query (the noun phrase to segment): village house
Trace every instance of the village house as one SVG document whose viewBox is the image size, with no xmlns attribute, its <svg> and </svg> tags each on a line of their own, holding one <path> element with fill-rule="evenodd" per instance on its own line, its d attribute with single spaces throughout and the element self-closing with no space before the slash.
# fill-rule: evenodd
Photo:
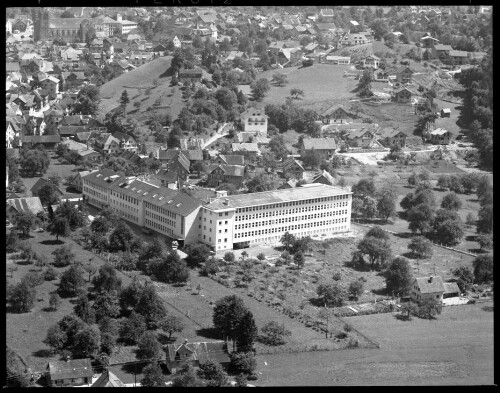
<svg viewBox="0 0 500 393">
<path fill-rule="evenodd" d="M 16 224 L 16 214 L 23 212 L 30 212 L 36 215 L 39 212 L 43 211 L 43 207 L 39 198 L 40 197 L 27 197 L 25 198 L 15 198 L 6 200 L 6 217 L 11 223 Z"/>
<path fill-rule="evenodd" d="M 439 128 L 429 132 L 429 141 L 434 144 L 443 145 L 448 145 L 453 140 L 454 134 L 451 132 L 447 130 L 442 128 Z"/>
<path fill-rule="evenodd" d="M 407 135 L 400 130 L 389 127 L 381 130 L 380 135 L 380 139 L 384 146 L 389 147 L 393 147 L 397 145 L 402 148 L 406 148 L 406 141 Z"/>
<path fill-rule="evenodd" d="M 432 53 L 434 57 L 441 59 L 446 57 L 450 54 L 448 53 L 454 49 L 450 45 L 436 44 L 432 49 Z"/>
<path fill-rule="evenodd" d="M 58 135 L 21 135 L 21 142 L 23 146 L 27 146 L 29 148 L 35 148 L 40 145 L 42 145 L 48 150 L 54 150 L 61 141 L 61 137 Z"/>
<path fill-rule="evenodd" d="M 93 170 L 91 171 L 84 171 L 78 172 L 76 176 L 71 179 L 69 183 L 69 187 L 76 191 L 76 192 L 81 193 L 83 192 L 83 182 L 82 178 L 87 175 L 91 173 L 96 171 L 97 170 Z"/>
<path fill-rule="evenodd" d="M 396 81 L 400 83 L 406 84 L 407 83 L 411 83 L 411 79 L 414 72 L 409 67 L 405 66 L 400 68 L 396 71 Z"/>
<path fill-rule="evenodd" d="M 339 107 L 332 106 L 320 114 L 319 117 L 323 124 L 337 124 L 351 123 L 353 120 L 353 116 L 344 109 Z"/>
<path fill-rule="evenodd" d="M 328 64 L 339 65 L 346 65 L 350 64 L 351 58 L 350 56 L 341 56 L 327 55 L 324 62 Z"/>
<path fill-rule="evenodd" d="M 368 55 L 363 61 L 363 67 L 366 68 L 371 68 L 375 69 L 375 70 L 379 68 L 379 66 L 381 59 L 378 57 L 374 55 Z"/>
<path fill-rule="evenodd" d="M 349 131 L 346 135 L 346 137 L 349 147 L 353 147 L 370 148 L 372 144 L 375 139 L 375 136 L 373 132 L 364 128 L 359 129 L 353 129 Z"/>
<path fill-rule="evenodd" d="M 120 141 L 109 133 L 102 133 L 95 138 L 94 144 L 94 148 L 99 152 L 104 155 L 111 154 L 113 155 L 119 153 L 121 150 L 120 145 Z"/>
<path fill-rule="evenodd" d="M 411 95 L 412 95 L 411 91 L 404 87 L 399 89 L 394 90 L 393 97 L 394 101 L 400 103 L 407 103 L 411 102 Z"/>
<path fill-rule="evenodd" d="M 168 371 L 171 373 L 175 373 L 183 362 L 189 361 L 193 367 L 198 367 L 210 360 L 218 363 L 225 367 L 229 366 L 230 360 L 228 353 L 227 343 L 223 341 L 188 343 L 187 340 L 181 344 L 169 344 L 165 347 L 166 359 L 165 363 Z"/>
<path fill-rule="evenodd" d="M 233 143 L 232 142 L 231 147 L 232 152 L 243 152 L 248 153 L 254 155 L 260 155 L 260 150 L 258 146 L 258 143 Z"/>
<path fill-rule="evenodd" d="M 245 111 L 240 115 L 241 123 L 243 124 L 243 128 L 245 132 L 256 132 L 264 136 L 267 136 L 268 117 L 265 113 L 265 109 L 261 107 L 256 107 L 254 108 L 250 108 Z"/>
<path fill-rule="evenodd" d="M 90 385 L 92 382 L 92 377 L 94 373 L 91 362 L 89 358 L 83 359 L 73 359 L 65 361 L 50 361 L 47 366 L 46 373 L 46 379 L 48 386 L 53 387 Z"/>
<path fill-rule="evenodd" d="M 314 152 L 321 160 L 325 160 L 329 161 L 335 154 L 337 147 L 336 142 L 334 138 L 305 138 L 302 140 L 302 144 L 301 148 L 303 152 L 308 152 L 314 150 Z"/>
<path fill-rule="evenodd" d="M 354 34 L 350 33 L 347 33 L 339 39 L 338 43 L 338 47 L 341 48 L 357 45 L 365 44 L 370 42 L 364 34 L 358 33 Z"/>
<path fill-rule="evenodd" d="M 116 138 L 119 142 L 120 150 L 123 151 L 137 151 L 138 146 L 134 138 L 131 136 L 118 131 L 117 131 L 112 134 L 114 138 Z"/>
<path fill-rule="evenodd" d="M 244 166 L 244 155 L 226 155 L 220 154 L 216 156 L 212 162 L 214 164 L 238 165 Z"/>
<path fill-rule="evenodd" d="M 335 180 L 333 176 L 328 172 L 325 170 L 321 171 L 323 172 L 317 175 L 312 179 L 311 183 L 317 183 L 321 184 L 330 185 L 332 186 L 335 185 Z"/>
<path fill-rule="evenodd" d="M 454 65 L 463 65 L 468 63 L 468 52 L 464 51 L 453 50 L 449 52 L 449 56 L 451 60 L 452 60 Z"/>
<path fill-rule="evenodd" d="M 190 82 L 200 82 L 203 74 L 201 69 L 180 69 L 178 72 L 178 76 L 181 83 L 183 83 L 187 81 Z"/>
<path fill-rule="evenodd" d="M 175 190 L 178 189 L 178 182 L 179 178 L 178 173 L 167 170 L 162 170 L 153 176 L 155 179 L 159 180 L 161 185 L 164 187 Z"/>
<path fill-rule="evenodd" d="M 123 383 L 115 374 L 108 370 L 105 370 L 100 376 L 92 385 L 91 387 L 126 387 Z"/>
<path fill-rule="evenodd" d="M 419 303 L 428 299 L 435 299 L 440 305 L 442 302 L 445 289 L 441 276 L 431 276 L 429 277 L 421 277 L 414 279 L 414 280 L 410 287 L 410 298 L 414 303 Z"/>
<path fill-rule="evenodd" d="M 288 157 L 282 162 L 278 164 L 277 172 L 281 177 L 286 178 L 293 178 L 298 180 L 302 180 L 304 175 L 305 170 L 301 163 L 297 161 L 294 157 Z"/>
<path fill-rule="evenodd" d="M 224 183 L 233 184 L 237 189 L 241 188 L 244 178 L 245 166 L 235 165 L 218 164 L 209 168 L 207 172 L 208 173 L 207 184 L 210 187 L 216 187 Z"/>
<path fill-rule="evenodd" d="M 421 43 L 421 47 L 425 49 L 430 49 L 432 52 L 432 50 L 434 47 L 439 41 L 439 40 L 427 35 L 420 39 Z"/>
<path fill-rule="evenodd" d="M 32 196 L 38 196 L 38 194 L 41 188 L 45 186 L 45 185 L 52 184 L 48 179 L 43 178 L 39 178 L 34 184 L 31 188 L 30 191 Z M 59 197 L 63 195 L 63 192 L 57 187 L 55 187 L 54 191 Z"/>
<path fill-rule="evenodd" d="M 81 159 L 85 159 L 86 161 L 96 163 L 100 162 L 102 157 L 100 153 L 92 149 L 86 144 L 80 143 L 75 141 L 71 139 L 67 139 L 67 140 L 61 143 L 65 144 L 69 150 L 76 151 L 78 155 Z"/>
</svg>

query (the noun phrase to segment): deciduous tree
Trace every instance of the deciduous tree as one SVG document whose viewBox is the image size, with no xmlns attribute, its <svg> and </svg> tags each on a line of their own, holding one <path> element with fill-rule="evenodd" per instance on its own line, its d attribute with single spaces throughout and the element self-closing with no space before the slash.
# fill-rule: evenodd
<svg viewBox="0 0 500 393">
<path fill-rule="evenodd" d="M 402 296 L 407 294 L 413 280 L 412 268 L 407 258 L 401 257 L 403 256 L 398 256 L 392 260 L 387 269 L 385 273 L 386 283 L 386 287 L 388 291 L 394 294 L 398 294 Z"/>
</svg>

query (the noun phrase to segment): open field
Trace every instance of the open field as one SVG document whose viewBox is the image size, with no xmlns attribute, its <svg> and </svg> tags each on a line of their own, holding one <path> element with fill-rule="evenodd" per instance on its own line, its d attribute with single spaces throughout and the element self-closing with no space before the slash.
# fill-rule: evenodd
<svg viewBox="0 0 500 393">
<path fill-rule="evenodd" d="M 390 314 L 382 314 L 347 318 L 348 322 L 381 343 L 381 349 L 363 349 L 341 351 L 258 356 L 259 381 L 255 381 L 257 386 L 274 386 L 355 385 L 375 386 L 386 385 L 489 385 L 494 383 L 493 374 L 493 313 L 482 310 L 483 304 L 445 308 L 437 320 L 430 321 L 414 318 L 410 321 L 400 321 Z"/>
<path fill-rule="evenodd" d="M 322 64 L 315 64 L 310 67 L 294 67 L 277 70 L 270 70 L 258 75 L 258 79 L 263 78 L 267 78 L 270 82 L 274 73 L 281 73 L 287 75 L 288 80 L 288 84 L 282 87 L 273 85 L 271 89 L 263 101 L 264 105 L 270 103 L 280 105 L 285 103 L 285 99 L 289 94 L 290 89 L 295 88 L 303 89 L 305 96 L 301 99 L 293 101 L 296 105 L 318 110 L 320 108 L 324 110 L 336 103 L 342 103 L 355 96 L 351 92 L 357 84 L 357 81 L 343 77 L 344 71 L 350 71 L 350 66 Z"/>
</svg>

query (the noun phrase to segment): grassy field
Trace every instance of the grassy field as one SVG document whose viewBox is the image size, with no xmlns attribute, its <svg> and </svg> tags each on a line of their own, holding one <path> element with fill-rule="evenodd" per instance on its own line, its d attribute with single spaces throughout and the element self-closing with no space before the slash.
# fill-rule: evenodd
<svg viewBox="0 0 500 393">
<path fill-rule="evenodd" d="M 270 81 L 275 73 L 281 73 L 287 75 L 288 80 L 288 84 L 282 87 L 273 86 L 263 101 L 263 105 L 270 103 L 279 105 L 285 103 L 285 99 L 289 94 L 291 88 L 298 88 L 303 90 L 305 95 L 302 99 L 294 100 L 294 104 L 314 109 L 325 109 L 337 103 L 343 103 L 355 95 L 351 92 L 357 84 L 357 81 L 343 77 L 344 71 L 349 71 L 350 66 L 339 66 L 324 64 L 314 64 L 313 66 L 301 68 L 294 67 L 277 70 L 269 70 L 259 75 L 258 78 L 266 78 Z"/>
<path fill-rule="evenodd" d="M 442 315 L 431 321 L 414 318 L 410 321 L 400 321 L 390 314 L 381 314 L 348 318 L 348 322 L 380 342 L 381 349 L 310 353 L 258 356 L 258 369 L 259 379 L 256 386 L 275 386 L 361 385 L 370 386 L 393 385 L 493 385 L 493 313 L 482 309 L 483 305 L 478 304 L 444 309 Z"/>
</svg>

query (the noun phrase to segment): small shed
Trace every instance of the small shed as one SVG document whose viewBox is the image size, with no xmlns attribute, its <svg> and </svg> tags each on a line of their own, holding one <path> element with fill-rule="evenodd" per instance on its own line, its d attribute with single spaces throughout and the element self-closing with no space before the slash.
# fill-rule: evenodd
<svg viewBox="0 0 500 393">
<path fill-rule="evenodd" d="M 48 363 L 47 368 L 46 378 L 49 386 L 53 387 L 60 386 L 74 386 L 89 385 L 92 381 L 93 371 L 90 359 L 86 358 L 84 359 L 78 359 L 63 361 L 52 361 Z"/>
<path fill-rule="evenodd" d="M 440 113 L 442 118 L 448 117 L 449 119 L 451 115 L 451 109 L 449 108 L 443 108 Z"/>
<path fill-rule="evenodd" d="M 445 290 L 443 294 L 443 299 L 453 297 L 459 297 L 460 295 L 460 290 L 456 282 L 447 282 L 449 283 L 444 283 L 444 286 Z"/>
</svg>

